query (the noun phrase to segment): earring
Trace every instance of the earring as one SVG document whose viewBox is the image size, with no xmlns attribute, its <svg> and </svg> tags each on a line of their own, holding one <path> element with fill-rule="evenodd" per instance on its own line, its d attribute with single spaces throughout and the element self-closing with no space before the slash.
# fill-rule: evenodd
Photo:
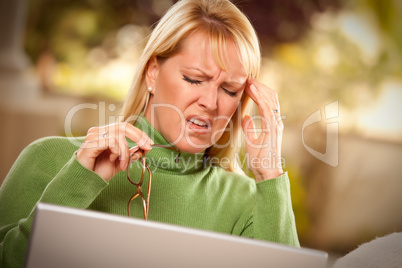
<svg viewBox="0 0 402 268">
<path fill-rule="evenodd" d="M 152 87 L 148 87 L 147 90 L 149 93 L 150 94 L 146 94 L 145 101 L 144 105 L 142 109 L 142 113 L 143 111 L 144 113 L 147 108 L 149 101 L 151 95 Z"/>
</svg>

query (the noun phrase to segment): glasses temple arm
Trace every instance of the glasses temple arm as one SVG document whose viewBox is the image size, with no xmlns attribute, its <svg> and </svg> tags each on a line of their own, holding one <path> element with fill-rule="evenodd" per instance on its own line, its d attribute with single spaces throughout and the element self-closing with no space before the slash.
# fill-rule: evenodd
<svg viewBox="0 0 402 268">
<path fill-rule="evenodd" d="M 181 151 L 178 149 L 177 148 L 164 145 L 163 145 L 156 144 L 152 145 L 152 147 L 156 147 L 168 149 L 176 151 L 178 154 L 176 158 L 175 159 L 175 163 L 178 163 L 181 156 Z"/>
</svg>

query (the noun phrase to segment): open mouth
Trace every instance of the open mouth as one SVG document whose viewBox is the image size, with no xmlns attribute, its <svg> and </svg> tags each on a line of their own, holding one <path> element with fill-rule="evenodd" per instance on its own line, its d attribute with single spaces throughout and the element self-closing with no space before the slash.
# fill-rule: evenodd
<svg viewBox="0 0 402 268">
<path fill-rule="evenodd" d="M 195 131 L 199 133 L 204 133 L 208 132 L 211 128 L 211 124 L 209 119 L 197 116 L 190 116 L 187 120 L 187 122 L 190 128 Z"/>
</svg>

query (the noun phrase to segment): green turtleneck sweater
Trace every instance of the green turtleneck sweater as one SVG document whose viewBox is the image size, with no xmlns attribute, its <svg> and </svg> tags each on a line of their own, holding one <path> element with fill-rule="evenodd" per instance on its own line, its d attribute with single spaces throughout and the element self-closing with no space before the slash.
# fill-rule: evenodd
<svg viewBox="0 0 402 268">
<path fill-rule="evenodd" d="M 276 242 L 295 246 L 299 246 L 290 197 L 289 181 L 286 174 L 274 179 L 256 183 L 253 179 L 227 171 L 219 167 L 203 163 L 203 155 L 182 153 L 178 164 L 174 163 L 177 153 L 168 149 L 154 148 L 145 156 L 152 172 L 152 186 L 150 198 L 149 220 Z M 24 260 L 36 202 L 42 202 L 77 208 L 95 210 L 120 215 L 127 215 L 127 202 L 137 189 L 129 183 L 125 172 L 120 172 L 108 182 L 92 171 L 85 168 L 77 161 L 75 153 L 84 138 L 49 137 L 39 140 L 26 147 L 13 166 L 0 189 L 0 267 L 22 267 Z M 138 126 L 152 138 L 156 144 L 169 144 L 166 140 L 143 118 Z M 142 199 L 138 198 L 131 203 L 131 216 L 143 218 Z M 142 189 L 147 189 L 147 175 Z M 135 143 L 129 142 L 130 148 Z"/>
</svg>

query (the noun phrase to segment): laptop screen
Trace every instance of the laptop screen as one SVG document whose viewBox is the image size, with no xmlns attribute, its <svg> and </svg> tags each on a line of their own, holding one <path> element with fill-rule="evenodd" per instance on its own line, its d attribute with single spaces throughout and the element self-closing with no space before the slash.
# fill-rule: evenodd
<svg viewBox="0 0 402 268">
<path fill-rule="evenodd" d="M 44 267 L 120 267 L 254 267 L 297 267 L 322 268 L 326 267 L 327 256 L 325 252 L 310 249 L 289 247 L 284 245 L 234 236 L 182 227 L 103 213 L 39 203 L 37 206 L 25 263 L 25 267 L 29 268 Z"/>
</svg>

